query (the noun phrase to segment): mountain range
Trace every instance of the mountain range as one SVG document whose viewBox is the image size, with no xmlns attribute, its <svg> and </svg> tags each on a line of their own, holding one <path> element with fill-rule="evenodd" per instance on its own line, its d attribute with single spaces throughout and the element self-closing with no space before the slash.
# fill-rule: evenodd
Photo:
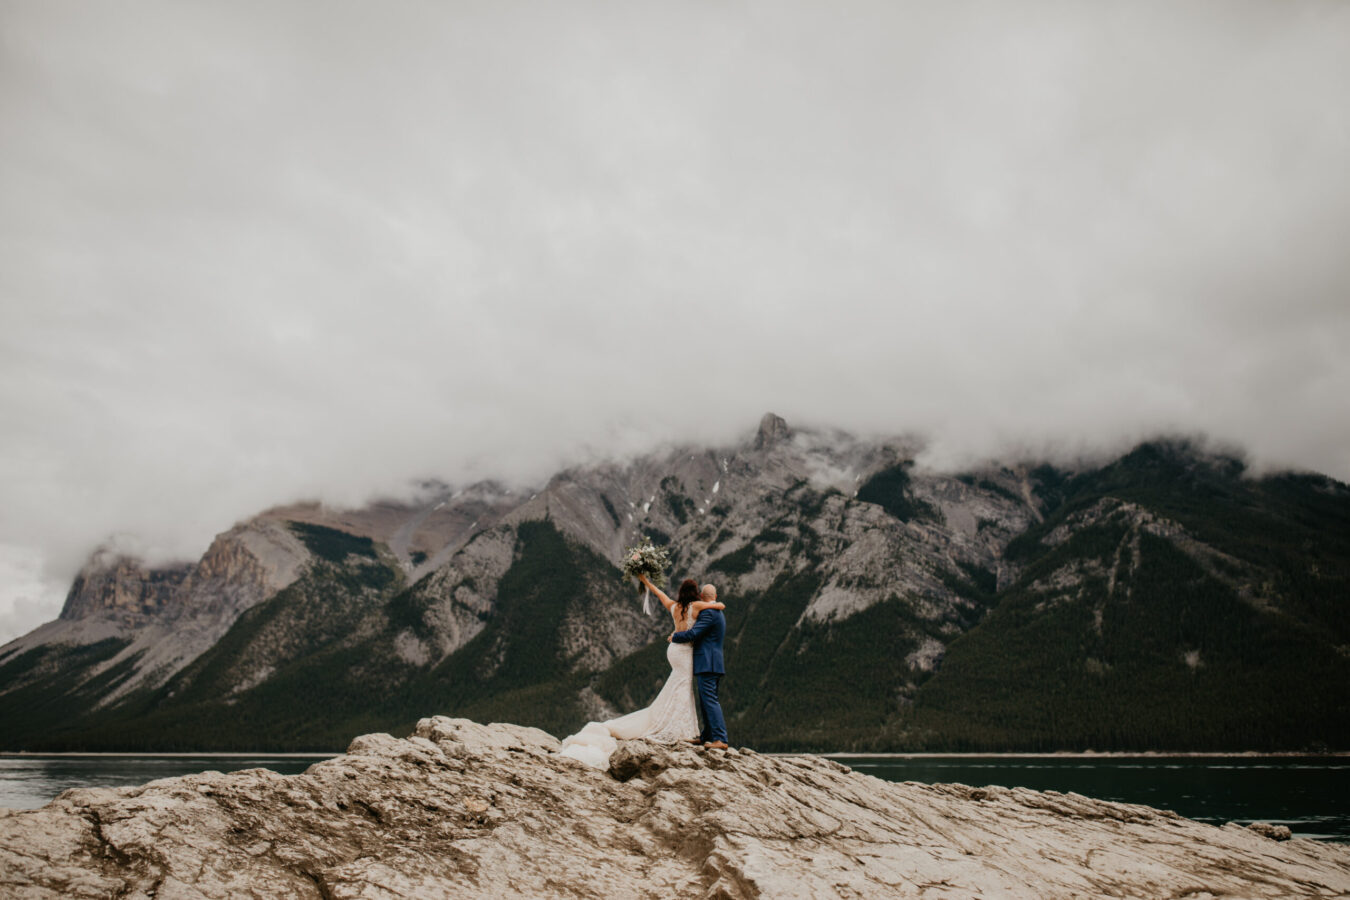
<svg viewBox="0 0 1350 900">
<path fill-rule="evenodd" d="M 74 581 L 59 618 L 0 648 L 0 750 L 335 750 L 365 731 L 405 732 L 431 714 L 532 724 L 558 735 L 651 702 L 665 675 L 666 617 L 648 617 L 616 568 L 623 551 L 646 535 L 670 548 L 674 576 L 717 582 L 728 616 L 724 702 L 732 741 L 765 750 L 937 751 L 1052 750 L 1346 750 L 1350 737 L 1350 486 L 1314 473 L 1250 474 L 1241 460 L 1183 439 L 1153 439 L 1104 464 L 1005 461 L 947 474 L 917 466 L 918 443 L 798 427 L 768 413 L 754 433 L 732 447 L 673 447 L 630 460 L 568 468 L 528 491 L 488 481 L 458 487 L 428 481 L 418 501 L 383 502 L 345 511 L 311 503 L 272 508 L 220 534 L 197 562 L 157 567 L 104 550 L 94 554 Z"/>
</svg>

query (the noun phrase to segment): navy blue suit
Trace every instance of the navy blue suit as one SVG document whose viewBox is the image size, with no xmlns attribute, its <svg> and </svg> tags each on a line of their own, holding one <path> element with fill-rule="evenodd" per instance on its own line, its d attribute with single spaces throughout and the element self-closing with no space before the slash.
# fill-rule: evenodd
<svg viewBox="0 0 1350 900">
<path fill-rule="evenodd" d="M 719 682 L 725 672 L 722 646 L 726 628 L 726 621 L 720 610 L 706 609 L 700 613 L 691 629 L 674 633 L 670 639 L 676 643 L 693 643 L 693 670 L 697 684 L 699 705 L 703 715 L 704 725 L 700 739 L 705 742 L 727 741 L 727 733 L 718 695 Z"/>
</svg>

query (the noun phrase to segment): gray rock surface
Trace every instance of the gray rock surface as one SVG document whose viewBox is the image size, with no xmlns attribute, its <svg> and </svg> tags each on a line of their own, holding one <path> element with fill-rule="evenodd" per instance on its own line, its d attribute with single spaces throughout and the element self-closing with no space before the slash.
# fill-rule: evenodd
<svg viewBox="0 0 1350 900">
<path fill-rule="evenodd" d="M 537 729 L 438 717 L 422 720 L 407 740 L 376 733 L 355 739 L 346 755 L 314 765 L 304 775 L 284 776 L 262 769 L 164 779 L 136 788 L 67 791 L 42 810 L 0 813 L 0 894 L 6 897 L 255 898 L 624 897 L 898 897 L 902 898 L 1333 897 L 1350 893 L 1350 848 L 1298 839 L 1277 842 L 1240 826 L 1212 827 L 1149 808 L 1024 789 L 886 783 L 817 757 L 765 757 L 747 750 L 707 751 L 628 741 L 614 755 L 609 773 L 557 756 L 558 741 Z"/>
</svg>

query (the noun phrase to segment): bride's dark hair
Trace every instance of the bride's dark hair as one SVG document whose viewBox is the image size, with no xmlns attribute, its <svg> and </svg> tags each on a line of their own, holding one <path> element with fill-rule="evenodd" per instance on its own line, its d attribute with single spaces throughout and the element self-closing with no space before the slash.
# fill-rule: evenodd
<svg viewBox="0 0 1350 900">
<path fill-rule="evenodd" d="M 689 605 L 695 601 L 700 599 L 700 588 L 697 582 L 693 579 L 686 579 L 681 583 L 676 600 L 681 607 L 682 613 L 687 612 Z"/>
</svg>

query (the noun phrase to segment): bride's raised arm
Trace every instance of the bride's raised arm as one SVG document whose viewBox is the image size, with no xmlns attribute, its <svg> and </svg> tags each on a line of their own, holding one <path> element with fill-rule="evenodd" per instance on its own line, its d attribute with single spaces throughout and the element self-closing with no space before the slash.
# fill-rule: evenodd
<svg viewBox="0 0 1350 900">
<path fill-rule="evenodd" d="M 671 608 L 674 602 L 663 592 L 653 584 L 650 581 L 645 575 L 639 575 L 638 577 L 642 584 L 657 597 L 663 606 L 668 610 Z"/>
</svg>

